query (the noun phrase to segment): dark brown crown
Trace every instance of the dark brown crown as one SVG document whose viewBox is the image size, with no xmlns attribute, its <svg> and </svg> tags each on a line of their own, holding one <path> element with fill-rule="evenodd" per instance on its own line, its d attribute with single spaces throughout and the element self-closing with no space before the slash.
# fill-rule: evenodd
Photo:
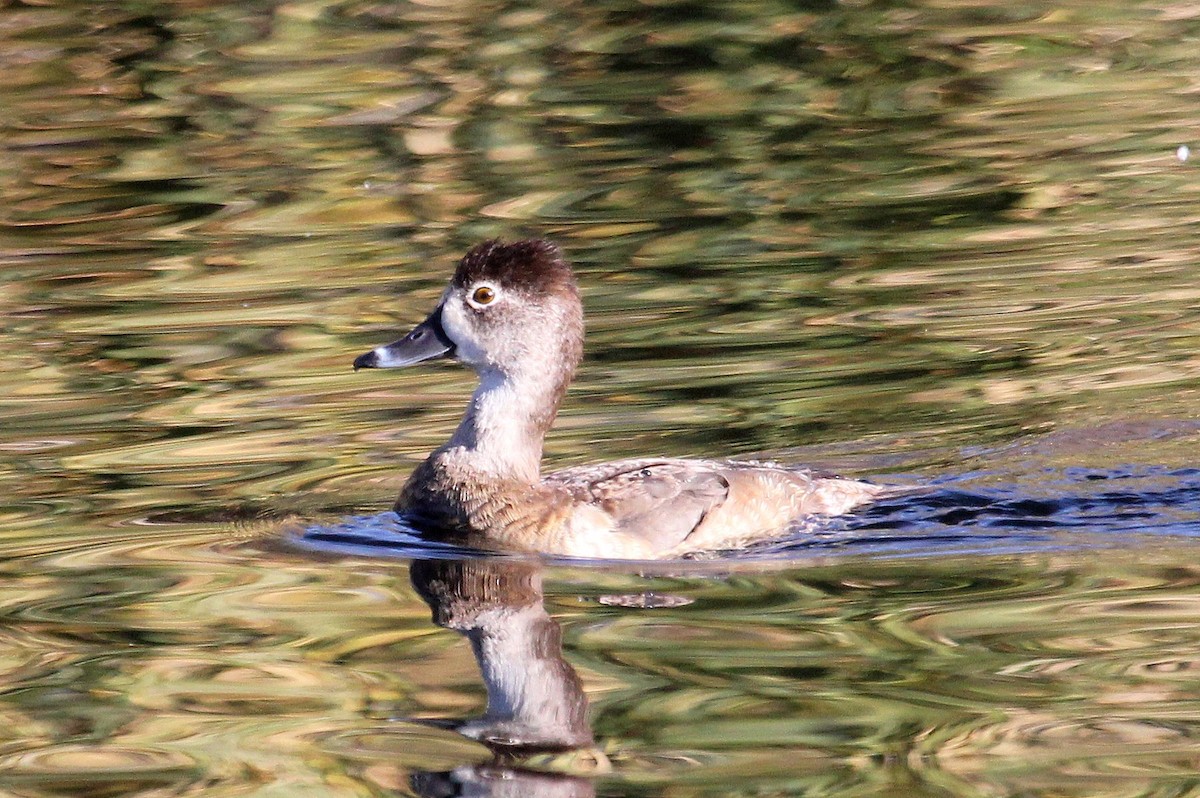
<svg viewBox="0 0 1200 798">
<path fill-rule="evenodd" d="M 456 270 L 452 281 L 455 286 L 462 288 L 480 281 L 492 282 L 507 289 L 528 293 L 559 293 L 565 291 L 575 294 L 577 290 L 574 276 L 561 251 L 555 244 L 543 239 L 528 239 L 505 244 L 497 239 L 477 244 L 463 257 Z"/>
</svg>

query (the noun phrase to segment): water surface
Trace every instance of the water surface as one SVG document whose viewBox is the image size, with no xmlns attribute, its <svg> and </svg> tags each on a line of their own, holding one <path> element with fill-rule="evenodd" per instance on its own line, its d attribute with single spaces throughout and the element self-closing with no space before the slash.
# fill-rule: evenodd
<svg viewBox="0 0 1200 798">
<path fill-rule="evenodd" d="M 1197 791 L 1196 584 L 1199 173 L 1178 147 L 1196 147 L 1200 16 L 1189 4 L 716 3 L 415 4 L 319 1 L 288 3 L 25 3 L 0 8 L 0 569 L 1 790 L 14 795 L 444 795 L 475 789 L 518 795 L 1188 795 Z M 546 451 L 553 467 L 631 455 L 761 455 L 925 489 L 916 495 L 740 556 L 658 566 L 473 559 L 420 547 L 386 511 L 407 471 L 454 428 L 471 379 L 453 366 L 353 375 L 352 358 L 423 318 L 462 249 L 485 236 L 550 235 L 577 265 L 589 319 L 586 359 Z M 512 643 L 489 667 L 545 675 L 540 711 L 499 733 L 476 656 L 494 639 Z M 454 556 L 412 566 L 414 554 Z"/>
</svg>

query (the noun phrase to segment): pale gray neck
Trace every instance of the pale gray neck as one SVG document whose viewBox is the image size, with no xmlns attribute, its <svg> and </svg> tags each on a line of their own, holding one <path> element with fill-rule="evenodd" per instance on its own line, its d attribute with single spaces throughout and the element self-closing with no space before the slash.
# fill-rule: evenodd
<svg viewBox="0 0 1200 798">
<path fill-rule="evenodd" d="M 539 480 L 544 437 L 556 414 L 563 387 L 548 373 L 515 377 L 496 370 L 485 370 L 480 375 L 480 383 L 460 424 L 447 446 L 461 448 L 472 468 L 494 476 L 534 483 Z"/>
</svg>

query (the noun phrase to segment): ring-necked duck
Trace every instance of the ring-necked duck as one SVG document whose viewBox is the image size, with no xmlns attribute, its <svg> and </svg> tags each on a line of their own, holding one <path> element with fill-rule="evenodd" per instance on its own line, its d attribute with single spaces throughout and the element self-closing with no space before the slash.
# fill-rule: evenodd
<svg viewBox="0 0 1200 798">
<path fill-rule="evenodd" d="M 566 469 L 542 476 L 539 467 L 545 438 L 582 355 L 583 311 L 574 275 L 557 246 L 545 240 L 524 240 L 509 244 L 491 241 L 474 246 L 462 259 L 434 312 L 403 339 L 360 355 L 354 368 L 400 368 L 433 358 L 452 357 L 474 368 L 481 381 L 455 434 L 411 474 L 394 508 L 423 529 L 443 530 L 449 536 L 478 536 L 501 547 L 556 555 L 636 559 L 671 557 L 703 550 L 727 549 L 782 535 L 806 516 L 843 514 L 879 496 L 884 487 L 779 464 L 749 461 L 641 458 Z"/>
</svg>

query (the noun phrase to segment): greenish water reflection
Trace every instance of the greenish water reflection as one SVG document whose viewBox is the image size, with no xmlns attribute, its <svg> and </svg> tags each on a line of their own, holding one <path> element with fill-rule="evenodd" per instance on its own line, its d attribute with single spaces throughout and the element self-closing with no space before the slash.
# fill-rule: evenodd
<svg viewBox="0 0 1200 798">
<path fill-rule="evenodd" d="M 139 794 L 166 786 L 204 794 L 321 790 L 328 794 L 414 794 L 423 785 L 500 776 L 506 768 L 519 767 L 521 784 L 566 783 L 579 794 L 1006 794 L 1051 790 L 1060 795 L 1186 794 L 1193 782 L 1197 711 L 1193 671 L 1200 649 L 1194 625 L 1200 595 L 1193 567 L 1175 563 L 1185 546 L 1082 558 L 1073 554 L 882 561 L 876 558 L 798 561 L 785 569 L 699 563 L 672 576 L 554 567 L 538 579 L 545 599 L 523 587 L 506 599 L 495 593 L 509 578 L 528 580 L 532 565 L 500 562 L 475 575 L 475 588 L 450 588 L 453 603 L 435 613 L 411 592 L 405 563 L 353 558 L 322 562 L 255 545 L 152 545 L 27 561 L 6 570 L 4 714 L 14 735 L 6 744 L 0 782 L 18 794 Z M 531 754 L 490 764 L 488 749 L 441 727 L 440 721 L 466 722 L 484 713 L 484 691 L 474 658 L 460 634 L 484 614 L 500 621 L 490 634 L 518 673 L 530 660 L 559 654 L 583 687 L 599 754 L 579 757 Z M 551 642 L 522 642 L 520 629 L 546 628 Z M 526 577 L 505 577 L 493 569 L 526 569 Z"/>
<path fill-rule="evenodd" d="M 546 608 L 591 707 L 590 727 L 613 772 L 538 760 L 531 771 L 565 768 L 581 780 L 540 781 L 600 795 L 1181 795 L 1196 791 L 1196 472 L 1198 172 L 1175 153 L 1194 136 L 1200 18 L 1189 4 L 1150 2 L 1024 6 L 938 3 L 616 2 L 466 5 L 368 2 L 85 4 L 49 1 L 0 7 L 0 607 L 0 788 L 15 795 L 413 795 L 413 775 L 492 763 L 485 747 L 430 722 L 480 716 L 485 692 L 465 641 L 432 623 L 402 561 L 303 553 L 275 544 L 286 531 L 385 509 L 409 467 L 449 434 L 469 385 L 456 369 L 369 376 L 349 372 L 353 354 L 420 319 L 462 248 L 485 236 L 539 233 L 559 240 L 577 265 L 590 319 L 586 361 L 547 450 L 554 466 L 637 454 L 704 455 L 756 452 L 852 473 L 939 485 L 937 496 L 984 497 L 984 511 L 907 506 L 867 518 L 828 544 L 786 551 L 787 563 L 694 564 L 675 576 L 554 565 L 542 578 Z M 860 532 L 881 541 L 874 550 L 845 543 Z M 639 609 L 646 593 L 680 601 Z"/>
</svg>

